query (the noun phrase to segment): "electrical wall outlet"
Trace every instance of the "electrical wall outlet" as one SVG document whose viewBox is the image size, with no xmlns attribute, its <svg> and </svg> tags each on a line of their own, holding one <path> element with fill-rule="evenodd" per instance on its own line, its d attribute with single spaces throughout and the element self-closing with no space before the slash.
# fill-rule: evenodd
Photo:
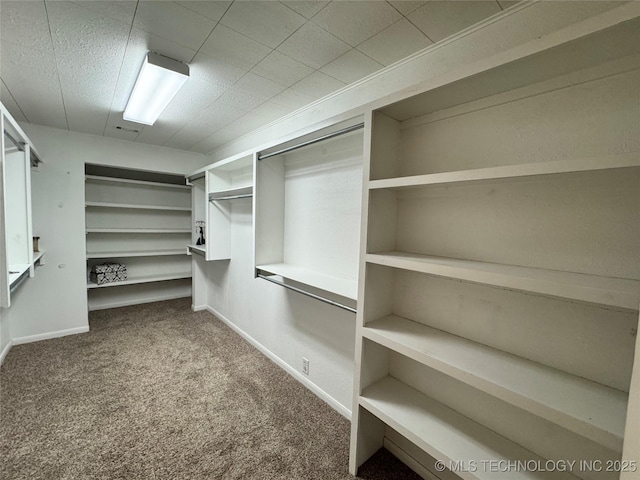
<svg viewBox="0 0 640 480">
<path fill-rule="evenodd" d="M 302 360 L 302 372 L 307 375 L 309 375 L 309 361 L 307 358 L 303 357 Z"/>
</svg>

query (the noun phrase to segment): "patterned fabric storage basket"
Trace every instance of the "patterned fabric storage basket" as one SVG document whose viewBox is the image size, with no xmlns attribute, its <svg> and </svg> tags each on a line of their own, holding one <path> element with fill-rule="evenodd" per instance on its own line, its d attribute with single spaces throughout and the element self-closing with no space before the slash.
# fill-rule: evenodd
<svg viewBox="0 0 640 480">
<path fill-rule="evenodd" d="M 127 279 L 127 270 L 125 265 L 117 263 L 105 263 L 101 265 L 94 265 L 91 270 L 90 275 L 90 280 L 98 285 L 123 281 Z"/>
</svg>

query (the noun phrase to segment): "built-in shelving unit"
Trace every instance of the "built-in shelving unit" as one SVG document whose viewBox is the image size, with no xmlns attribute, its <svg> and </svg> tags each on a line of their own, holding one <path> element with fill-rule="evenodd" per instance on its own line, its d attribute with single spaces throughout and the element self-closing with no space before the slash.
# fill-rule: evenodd
<svg viewBox="0 0 640 480">
<path fill-rule="evenodd" d="M 364 219 L 358 316 L 351 455 L 352 474 L 373 453 L 388 442 L 434 477 L 458 475 L 462 478 L 619 478 L 620 470 L 554 472 L 510 470 L 507 474 L 483 468 L 483 461 L 571 461 L 612 462 L 636 459 L 625 443 L 638 437 L 637 427 L 627 421 L 634 362 L 640 300 L 640 187 L 640 122 L 637 109 L 640 78 L 640 23 L 637 10 L 624 7 L 575 30 L 575 36 L 530 56 L 504 57 L 472 67 L 445 85 L 424 86 L 424 92 L 373 111 L 365 118 L 371 145 L 366 167 Z M 438 471 L 436 460 L 448 467 L 476 462 L 477 470 Z"/>
<path fill-rule="evenodd" d="M 357 295 L 358 246 L 360 235 L 363 132 L 357 119 L 316 131 L 259 153 L 256 171 L 256 217 L 255 263 L 257 277 L 281 277 L 276 283 L 287 285 L 289 281 L 297 283 L 298 292 L 310 287 L 309 293 L 334 305 L 343 305 L 353 312 Z"/>
<path fill-rule="evenodd" d="M 86 179 L 86 202 L 87 264 L 88 273 L 93 265 L 109 262 L 121 263 L 127 266 L 127 280 L 99 285 L 91 282 L 87 272 L 87 285 L 90 310 L 189 296 L 190 292 L 191 267 L 187 248 L 191 235 L 190 187 L 180 183 L 181 177 L 163 175 L 162 181 L 151 181 L 122 177 L 128 173 L 119 170 L 111 176 L 87 174 Z M 144 172 L 135 172 L 134 177 L 144 176 Z M 92 167 L 86 166 L 89 173 Z"/>
<path fill-rule="evenodd" d="M 0 244 L 0 308 L 9 308 L 11 304 L 11 294 L 26 278 L 35 276 L 35 266 L 42 263 L 40 252 L 33 252 L 33 233 L 31 203 L 31 168 L 37 168 L 42 161 L 30 140 L 1 103 L 0 105 L 0 206 L 0 236 L 2 240 Z"/>
<path fill-rule="evenodd" d="M 206 261 L 217 260 L 231 260 L 231 211 L 233 202 L 250 200 L 253 196 L 253 176 L 254 154 L 236 156 L 208 166 L 193 173 L 186 178 L 193 188 L 193 203 L 194 207 L 192 221 L 195 226 L 199 222 L 205 222 L 205 245 L 196 245 L 199 236 L 198 229 L 194 230 L 192 241 L 189 247 L 190 251 L 204 257 Z"/>
</svg>

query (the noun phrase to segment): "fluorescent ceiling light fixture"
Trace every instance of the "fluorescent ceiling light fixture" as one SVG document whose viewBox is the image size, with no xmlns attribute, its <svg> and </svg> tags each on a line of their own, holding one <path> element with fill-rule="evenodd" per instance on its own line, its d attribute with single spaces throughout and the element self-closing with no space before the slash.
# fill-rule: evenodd
<svg viewBox="0 0 640 480">
<path fill-rule="evenodd" d="M 159 116 L 189 77 L 189 69 L 188 65 L 153 52 L 148 52 L 145 59 L 123 115 L 123 120 L 149 125 L 153 125 Z"/>
</svg>

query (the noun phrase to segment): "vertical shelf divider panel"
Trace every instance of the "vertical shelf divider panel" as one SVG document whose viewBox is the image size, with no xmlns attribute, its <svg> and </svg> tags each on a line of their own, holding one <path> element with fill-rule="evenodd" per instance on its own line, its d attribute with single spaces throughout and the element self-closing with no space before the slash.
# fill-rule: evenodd
<svg viewBox="0 0 640 480">
<path fill-rule="evenodd" d="M 191 190 L 189 186 L 179 183 L 183 178 L 176 176 L 163 177 L 163 181 L 158 181 L 153 173 L 133 171 L 128 173 L 132 178 L 125 178 L 121 170 L 110 171 L 105 167 L 99 167 L 100 176 L 89 174 L 98 167 L 87 165 L 85 198 L 87 238 L 87 284 L 89 309 L 94 310 L 191 296 L 190 282 L 192 271 L 187 247 L 192 234 Z M 89 280 L 89 272 L 93 266 L 107 262 L 124 264 L 127 268 L 127 280 L 99 285 Z"/>
<path fill-rule="evenodd" d="M 363 223 L 357 322 L 350 469 L 353 474 L 378 448 L 389 445 L 416 470 L 437 478 L 531 478 L 636 479 L 631 472 L 574 470 L 567 472 L 521 471 L 497 472 L 483 467 L 483 461 L 576 461 L 625 466 L 625 462 L 639 462 L 638 358 L 637 335 L 640 300 L 640 216 L 640 118 L 636 107 L 640 98 L 640 15 L 637 8 L 618 10 L 625 17 L 611 26 L 609 14 L 590 20 L 590 27 L 548 50 L 476 72 L 447 85 L 439 85 L 367 114 Z M 476 470 L 454 468 L 474 462 Z M 437 460 L 453 470 L 436 470 Z"/>
<path fill-rule="evenodd" d="M 255 255 L 256 277 L 263 278 L 330 304 L 354 311 L 357 294 L 357 278 L 361 209 L 362 153 L 362 125 L 355 120 L 349 120 L 259 152 L 256 164 L 255 213 Z"/>
<path fill-rule="evenodd" d="M 35 273 L 33 245 L 31 191 L 31 168 L 41 162 L 31 142 L 4 106 L 0 103 L 0 132 L 2 136 L 0 166 L 0 194 L 3 208 L 0 214 L 0 267 L 1 271 L 0 288 L 0 308 L 10 308 L 11 292 L 28 277 L 33 277 Z"/>
</svg>

